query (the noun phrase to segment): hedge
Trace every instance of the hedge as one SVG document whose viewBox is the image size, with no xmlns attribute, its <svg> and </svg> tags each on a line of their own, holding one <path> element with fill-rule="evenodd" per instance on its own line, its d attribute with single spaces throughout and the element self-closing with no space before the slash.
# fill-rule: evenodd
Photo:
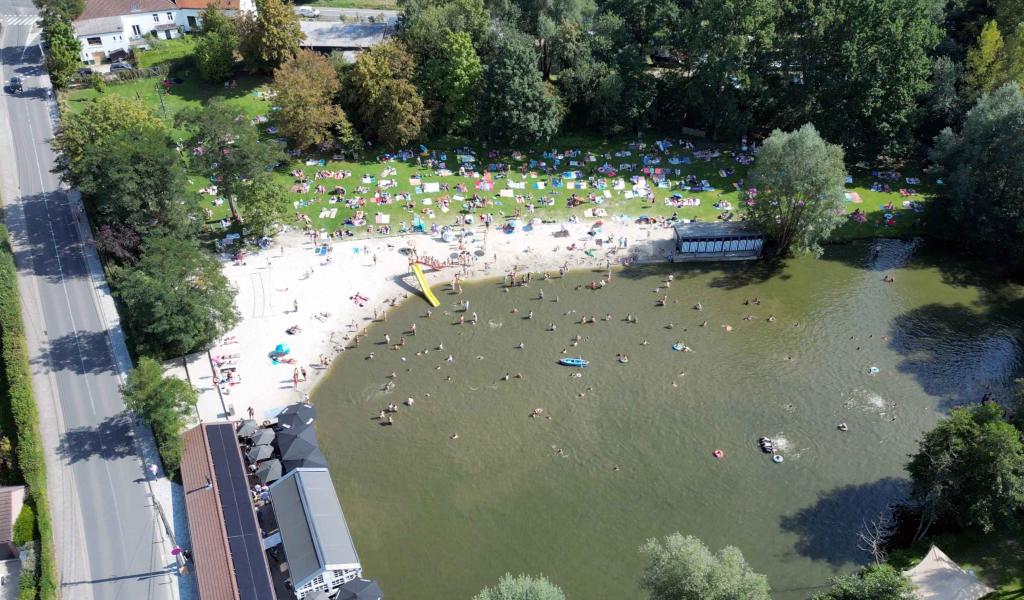
<svg viewBox="0 0 1024 600">
<path fill-rule="evenodd" d="M 34 509 L 39 536 L 38 553 L 34 575 L 38 583 L 36 593 L 22 593 L 21 599 L 57 600 L 58 596 L 58 578 L 55 559 L 52 525 L 46 489 L 46 467 L 38 423 L 39 419 L 32 388 L 27 348 L 18 292 L 16 267 L 6 228 L 0 225 L 0 395 L 0 424 L 14 427 L 13 431 L 6 431 L 14 446 L 16 459 L 27 487 L 29 496 Z"/>
</svg>

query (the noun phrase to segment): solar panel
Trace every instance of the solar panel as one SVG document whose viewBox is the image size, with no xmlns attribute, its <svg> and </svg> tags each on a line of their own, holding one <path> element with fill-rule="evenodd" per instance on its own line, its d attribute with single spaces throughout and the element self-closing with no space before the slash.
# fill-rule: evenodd
<svg viewBox="0 0 1024 600">
<path fill-rule="evenodd" d="M 240 600 L 274 600 L 260 535 L 254 519 L 247 481 L 237 446 L 234 428 L 231 424 L 216 424 L 207 427 L 208 437 L 231 556 Z"/>
</svg>

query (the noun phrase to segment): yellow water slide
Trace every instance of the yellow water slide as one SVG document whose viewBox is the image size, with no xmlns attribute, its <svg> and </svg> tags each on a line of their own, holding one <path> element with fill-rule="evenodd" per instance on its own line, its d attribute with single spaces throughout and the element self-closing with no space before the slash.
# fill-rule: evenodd
<svg viewBox="0 0 1024 600">
<path fill-rule="evenodd" d="M 426 280 L 423 272 L 419 264 L 414 262 L 412 265 L 412 269 L 424 295 L 429 304 L 433 307 L 438 307 L 440 303 L 431 290 Z"/>
</svg>

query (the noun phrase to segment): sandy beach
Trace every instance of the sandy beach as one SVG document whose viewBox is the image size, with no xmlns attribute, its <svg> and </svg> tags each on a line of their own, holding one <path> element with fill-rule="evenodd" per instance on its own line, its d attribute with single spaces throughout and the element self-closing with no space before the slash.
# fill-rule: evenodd
<svg viewBox="0 0 1024 600">
<path fill-rule="evenodd" d="M 197 418 L 203 421 L 246 418 L 251 411 L 257 421 L 269 420 L 282 407 L 307 397 L 314 403 L 313 389 L 329 369 L 329 364 L 376 318 L 386 318 L 388 307 L 420 292 L 408 265 L 410 247 L 422 258 L 458 260 L 461 252 L 465 264 L 437 270 L 423 267 L 427 278 L 442 304 L 435 311 L 443 312 L 454 308 L 446 295 L 456 274 L 464 281 L 503 276 L 513 271 L 556 272 L 565 265 L 570 269 L 599 268 L 631 262 L 661 261 L 671 250 L 672 228 L 605 219 L 597 234 L 591 235 L 594 221 L 563 225 L 569 235 L 557 235 L 563 224 L 536 224 L 509 233 L 477 226 L 465 228 L 474 234 L 464 241 L 444 242 L 438 235 L 414 234 L 376 239 L 314 241 L 312 235 L 292 230 L 279 235 L 270 249 L 247 256 L 241 263 L 225 258 L 224 272 L 238 291 L 236 302 L 242 321 L 209 351 L 168 363 L 168 374 L 189 380 L 199 391 Z M 280 343 L 288 347 L 287 362 L 274 362 L 270 356 Z M 325 256 L 315 250 L 325 242 L 331 250 Z M 301 330 L 293 334 L 286 332 L 295 325 Z M 294 380 L 295 370 L 299 371 L 298 386 Z M 423 300 L 424 314 L 430 306 Z"/>
</svg>

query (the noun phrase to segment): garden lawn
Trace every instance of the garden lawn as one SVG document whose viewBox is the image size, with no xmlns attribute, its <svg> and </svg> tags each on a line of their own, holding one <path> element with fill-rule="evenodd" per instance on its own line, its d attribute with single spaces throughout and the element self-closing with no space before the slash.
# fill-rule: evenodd
<svg viewBox="0 0 1024 600">
<path fill-rule="evenodd" d="M 151 48 L 147 50 L 139 50 L 136 54 L 137 65 L 140 69 L 158 66 L 192 56 L 195 47 L 196 39 L 193 35 L 185 35 L 172 40 L 158 40 L 150 42 Z"/>
<path fill-rule="evenodd" d="M 315 228 L 330 231 L 347 229 L 358 235 L 366 234 L 366 226 L 345 226 L 358 210 L 363 210 L 369 226 L 374 224 L 376 212 L 389 215 L 392 233 L 399 233 L 418 216 L 427 226 L 453 224 L 465 204 L 452 198 L 457 194 L 469 200 L 475 192 L 491 202 L 482 212 L 492 213 L 499 223 L 521 209 L 523 219 L 564 220 L 571 214 L 585 219 L 586 208 L 603 208 L 608 217 L 676 216 L 688 219 L 713 220 L 723 213 L 713 205 L 721 200 L 730 203 L 737 219 L 742 213 L 743 196 L 736 188 L 749 169 L 734 159 L 731 148 L 722 147 L 722 156 L 711 160 L 700 160 L 675 145 L 656 167 L 669 170 L 670 187 L 656 187 L 647 179 L 657 198 L 653 205 L 611 189 L 612 178 L 606 178 L 611 199 L 591 184 L 584 190 L 555 187 L 555 179 L 568 170 L 582 171 L 584 181 L 606 162 L 618 169 L 621 163 L 634 163 L 638 170 L 618 172 L 630 190 L 630 175 L 641 175 L 643 154 L 650 153 L 655 137 L 646 138 L 646 150 L 629 149 L 634 139 L 570 135 L 552 141 L 543 148 L 594 154 L 596 161 L 566 158 L 559 161 L 544 157 L 542 148 L 519 148 L 523 155 L 513 157 L 513 149 L 489 152 L 473 146 L 479 175 L 488 164 L 503 163 L 512 167 L 509 179 L 495 171 L 493 191 L 475 190 L 479 176 L 459 177 L 454 149 L 468 145 L 464 140 L 444 139 L 428 144 L 428 151 L 446 155 L 446 166 L 454 175 L 440 177 L 435 170 L 418 166 L 416 154 L 400 160 L 369 152 L 360 160 L 337 161 L 319 154 L 306 154 L 274 175 L 289 191 L 296 180 L 290 173 L 300 168 L 312 182 L 310 193 L 289 192 L 290 212 L 307 214 Z M 240 76 L 234 89 L 202 82 L 193 69 L 172 74 L 183 82 L 163 88 L 159 80 L 151 79 L 108 86 L 106 93 L 136 97 L 169 120 L 184 107 L 198 106 L 211 97 L 222 95 L 251 117 L 266 116 L 272 120 L 259 126 L 265 140 L 284 143 L 274 135 L 272 104 L 263 97 L 267 80 Z M 852 171 L 854 182 L 846 190 L 859 196 L 862 203 L 846 203 L 847 214 L 859 208 L 868 216 L 864 224 L 849 220 L 833 234 L 833 241 L 870 237 L 900 237 L 914 234 L 918 213 L 901 207 L 904 200 L 923 201 L 933 189 L 917 167 L 902 169 L 901 177 L 920 177 L 923 184 L 910 186 L 903 181 L 889 182 L 894 190 L 913 186 L 919 194 L 906 199 L 897 193 L 872 192 L 869 188 L 877 180 L 868 169 Z M 378 205 L 371 202 L 377 180 L 392 179 L 397 184 L 386 191 L 394 198 L 396 194 L 411 194 L 412 210 L 400 201 Z M 227 203 L 205 195 L 201 205 L 211 211 L 210 224 L 216 231 L 228 213 Z M 330 203 L 330 191 L 337 185 L 345 188 L 348 200 L 357 195 L 368 199 L 364 207 L 346 207 L 345 202 Z M 679 180 L 687 174 L 709 182 L 715 190 L 696 192 L 679 189 Z M 88 89 L 71 92 L 67 110 L 78 111 L 84 103 L 98 96 L 95 90 Z M 602 201 L 600 205 L 589 203 L 570 209 L 566 202 L 574 192 L 585 198 L 595 192 Z M 411 178 L 419 177 L 423 183 L 447 184 L 449 191 L 417 193 Z M 317 170 L 351 171 L 351 177 L 339 180 L 313 180 Z M 700 199 L 700 206 L 675 207 L 666 205 L 666 199 L 674 195 Z M 542 161 L 553 167 L 549 175 L 538 166 L 522 176 L 519 169 L 531 160 Z M 509 181 L 526 182 L 526 189 L 512 190 L 516 197 L 498 197 Z M 551 206 L 539 206 L 529 215 L 526 205 L 544 196 L 555 201 Z M 211 183 L 197 174 L 190 178 L 192 191 Z M 691 164 L 669 165 L 668 156 L 689 157 Z M 451 209 L 442 213 L 437 201 L 449 197 Z M 321 182 L 328 189 L 325 195 L 312 193 Z M 454 191 L 459 182 L 469 187 L 465 194 Z M 885 225 L 883 214 L 893 214 L 894 223 Z M 396 174 L 383 177 L 384 168 L 395 168 Z M 569 160 L 583 160 L 583 166 L 570 166 Z M 734 169 L 732 176 L 721 176 L 720 171 Z M 365 176 L 375 178 L 373 183 L 361 183 Z M 890 201 L 897 209 L 882 210 Z M 534 189 L 538 182 L 546 183 L 545 189 Z M 355 192 L 361 185 L 369 192 Z M 614 156 L 629 150 L 630 156 Z M 176 135 L 181 140 L 185 135 L 177 130 Z M 699 149 L 706 144 L 695 140 Z"/>
</svg>

